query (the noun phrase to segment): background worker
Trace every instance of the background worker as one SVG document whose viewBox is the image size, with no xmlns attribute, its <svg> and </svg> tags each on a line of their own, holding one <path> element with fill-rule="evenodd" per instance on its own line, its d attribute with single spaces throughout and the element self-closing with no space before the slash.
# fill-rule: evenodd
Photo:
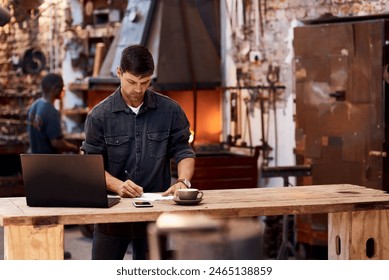
<svg viewBox="0 0 389 280">
<path fill-rule="evenodd" d="M 54 106 L 55 100 L 63 98 L 64 85 L 62 77 L 57 74 L 51 73 L 44 76 L 41 82 L 42 96 L 33 103 L 29 109 L 27 123 L 27 131 L 29 136 L 31 153 L 52 154 L 70 152 L 79 153 L 79 147 L 65 140 L 62 130 L 60 113 Z"/>
</svg>

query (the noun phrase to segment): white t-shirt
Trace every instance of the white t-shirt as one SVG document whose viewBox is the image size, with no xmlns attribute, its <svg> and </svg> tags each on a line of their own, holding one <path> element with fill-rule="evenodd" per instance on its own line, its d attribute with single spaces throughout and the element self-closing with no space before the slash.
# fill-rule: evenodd
<svg viewBox="0 0 389 280">
<path fill-rule="evenodd" d="M 143 105 L 143 101 L 138 107 L 133 107 L 128 105 L 131 110 L 136 114 L 138 114 L 139 111 L 141 106 Z"/>
</svg>

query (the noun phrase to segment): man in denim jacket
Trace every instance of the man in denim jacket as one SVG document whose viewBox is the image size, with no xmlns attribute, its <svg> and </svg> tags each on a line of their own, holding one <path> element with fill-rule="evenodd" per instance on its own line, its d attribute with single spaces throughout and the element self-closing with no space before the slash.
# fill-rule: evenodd
<svg viewBox="0 0 389 280">
<path fill-rule="evenodd" d="M 105 162 L 107 190 L 124 197 L 139 197 L 145 192 L 163 192 L 163 195 L 176 194 L 178 188 L 190 187 L 189 181 L 193 175 L 195 154 L 188 141 L 190 134 L 190 124 L 184 112 L 178 103 L 167 97 L 148 89 L 154 69 L 153 57 L 147 48 L 138 45 L 128 47 L 123 50 L 117 74 L 120 79 L 120 87 L 112 94 L 93 108 L 87 117 L 85 125 L 86 138 L 82 145 L 81 150 L 88 154 L 102 154 Z M 123 259 L 129 243 L 132 243 L 133 259 L 147 259 L 147 246 L 146 223 L 136 223 L 123 223 L 97 224 L 94 231 L 92 253 L 92 259 Z M 170 158 L 176 161 L 179 181 L 171 186 Z"/>
</svg>

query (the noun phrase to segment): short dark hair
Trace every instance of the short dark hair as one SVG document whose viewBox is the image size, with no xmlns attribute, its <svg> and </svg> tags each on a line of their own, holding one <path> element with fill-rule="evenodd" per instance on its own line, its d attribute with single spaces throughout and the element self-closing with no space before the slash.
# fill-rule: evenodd
<svg viewBox="0 0 389 280">
<path fill-rule="evenodd" d="M 120 68 L 123 73 L 128 72 L 138 77 L 144 77 L 151 76 L 154 71 L 154 61 L 152 55 L 149 50 L 145 47 L 141 45 L 133 45 L 125 48 L 122 52 L 120 63 Z"/>
<path fill-rule="evenodd" d="M 64 84 L 62 77 L 59 75 L 54 73 L 50 73 L 46 75 L 45 75 L 42 80 L 41 83 L 42 90 L 44 94 L 54 93 L 54 95 L 58 95 L 63 90 Z"/>
</svg>

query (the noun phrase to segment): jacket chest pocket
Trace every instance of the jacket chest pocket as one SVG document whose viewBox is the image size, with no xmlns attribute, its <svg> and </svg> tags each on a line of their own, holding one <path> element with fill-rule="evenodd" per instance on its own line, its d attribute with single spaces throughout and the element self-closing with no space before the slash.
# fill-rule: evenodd
<svg viewBox="0 0 389 280">
<path fill-rule="evenodd" d="M 151 158 L 156 159 L 162 158 L 166 157 L 167 149 L 168 145 L 169 131 L 164 131 L 160 132 L 151 132 L 147 133 L 148 145 L 148 151 Z"/>
<path fill-rule="evenodd" d="M 117 163 L 125 161 L 127 159 L 129 150 L 129 140 L 130 140 L 129 136 L 114 136 L 110 137 L 106 137 L 105 139 L 107 146 L 107 151 L 109 159 L 109 161 L 113 162 L 117 162 Z"/>
</svg>

